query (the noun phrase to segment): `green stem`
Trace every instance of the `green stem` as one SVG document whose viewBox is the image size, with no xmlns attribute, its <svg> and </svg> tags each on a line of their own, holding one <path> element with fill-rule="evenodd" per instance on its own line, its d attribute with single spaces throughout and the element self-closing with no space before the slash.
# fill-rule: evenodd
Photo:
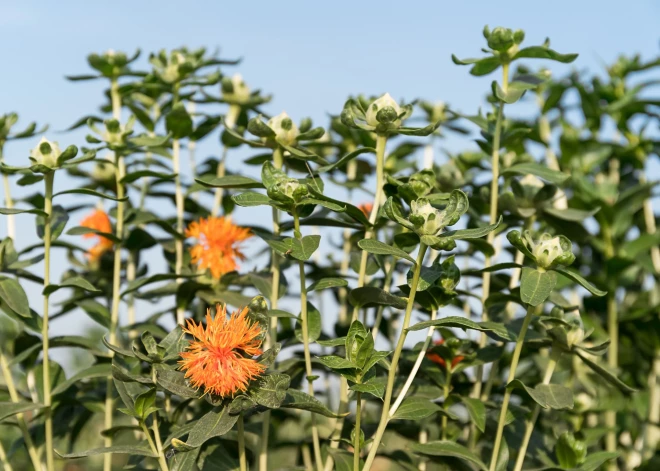
<svg viewBox="0 0 660 471">
<path fill-rule="evenodd" d="M 526 456 L 526 451 L 528 447 L 534 427 L 540 413 L 540 405 L 536 403 L 533 413 L 527 420 L 525 426 L 525 431 L 522 443 L 519 449 L 514 471 L 522 471 L 523 464 Z M 545 371 L 542 383 L 544 386 L 549 384 L 561 353 L 560 348 L 553 348 Z"/>
<path fill-rule="evenodd" d="M 490 206 L 489 223 L 493 224 L 497 221 L 498 211 L 499 181 L 499 169 L 501 136 L 503 121 L 504 102 L 500 102 L 498 108 L 495 129 L 493 137 L 492 156 L 492 177 L 490 191 Z M 485 308 L 485 303 L 490 293 L 491 272 L 487 270 L 483 272 L 482 283 L 482 321 L 488 320 L 487 310 Z M 476 378 L 474 387 L 472 393 L 472 398 L 480 398 L 483 381 L 483 365 L 478 365 L 476 371 Z M 509 64 L 503 64 L 503 69 L 502 90 L 506 93 L 508 89 Z M 485 347 L 487 340 L 486 332 L 481 332 L 479 343 L 480 348 Z M 486 255 L 484 263 L 484 269 L 489 268 L 492 264 L 492 256 Z M 487 242 L 492 245 L 495 237 L 495 232 L 490 232 L 487 237 Z M 473 442 L 477 432 L 473 424 L 471 428 L 471 442 Z"/>
<path fill-rule="evenodd" d="M 384 170 L 385 152 L 387 140 L 387 135 L 378 134 L 376 141 L 376 188 L 372 210 L 368 221 L 374 226 L 379 211 L 380 205 L 384 203 L 385 196 L 383 191 L 384 177 Z M 368 252 L 362 251 L 358 277 L 357 287 L 359 288 L 364 286 L 366 279 L 366 272 L 368 257 Z M 365 233 L 365 239 L 370 239 L 374 237 L 376 230 L 372 228 Z M 359 308 L 357 305 L 353 310 L 352 317 L 352 321 L 358 320 Z"/>
<path fill-rule="evenodd" d="M 649 393 L 649 423 L 646 427 L 644 441 L 644 459 L 651 459 L 658 443 L 658 438 L 660 435 L 660 428 L 657 424 L 660 419 L 660 386 L 658 383 L 660 379 L 660 349 L 656 349 L 655 356 L 648 379 Z"/>
<path fill-rule="evenodd" d="M 608 364 L 612 371 L 616 371 L 618 364 L 618 317 L 616 299 L 613 291 L 611 289 L 607 296 L 607 319 L 608 331 L 611 342 L 608 351 Z M 617 447 L 616 417 L 616 411 L 610 410 L 605 411 L 605 424 L 608 430 L 606 437 L 606 451 L 611 452 L 615 452 Z"/>
<path fill-rule="evenodd" d="M 3 445 L 1 441 L 0 442 L 0 463 L 3 463 L 5 471 L 13 471 L 12 465 L 10 463 Z"/>
<path fill-rule="evenodd" d="M 172 144 L 172 151 L 173 171 L 176 175 L 175 180 L 175 195 L 176 217 L 176 229 L 179 234 L 183 234 L 184 230 L 184 199 L 181 181 L 181 161 L 180 163 L 181 146 L 180 139 L 173 139 Z M 183 266 L 183 239 L 175 238 L 175 275 L 181 275 Z M 184 306 L 177 306 L 176 311 L 176 318 L 179 325 L 184 324 L 185 310 Z M 179 91 L 180 83 L 174 85 L 172 101 L 173 108 L 179 102 Z M 183 281 L 180 277 L 176 281 L 179 285 Z"/>
<path fill-rule="evenodd" d="M 145 435 L 153 454 L 158 456 L 159 467 L 161 471 L 168 471 L 168 467 L 166 462 L 162 453 L 159 453 L 158 449 L 152 437 L 146 424 L 143 420 L 139 420 L 140 427 Z"/>
<path fill-rule="evenodd" d="M 511 390 L 508 386 L 514 379 L 525 337 L 535 310 L 534 306 L 529 305 L 516 341 L 515 347 L 513 353 L 504 396 L 500 412 L 497 430 L 490 465 L 490 471 L 495 471 L 497 464 L 498 457 L 510 399 L 511 395 Z"/>
<path fill-rule="evenodd" d="M 355 471 L 359 471 L 360 463 L 360 449 L 361 427 L 361 416 L 362 410 L 361 397 L 361 393 L 357 391 L 356 396 L 356 417 L 354 439 L 354 453 L 353 468 Z"/>
<path fill-rule="evenodd" d="M 240 413 L 237 424 L 238 428 L 238 440 L 240 471 L 247 471 L 247 466 L 245 446 L 244 423 L 243 413 Z"/>
<path fill-rule="evenodd" d="M 382 411 L 380 421 L 368 456 L 364 466 L 363 471 L 369 471 L 375 459 L 381 441 L 389 420 L 390 403 L 391 404 L 398 363 L 401 356 L 407 334 L 407 329 L 409 326 L 420 276 L 423 261 L 428 247 L 424 243 L 420 243 L 418 254 L 411 285 L 411 289 L 407 304 L 402 327 L 394 353 L 389 371 Z"/>
<path fill-rule="evenodd" d="M 28 429 L 24 414 L 20 413 L 16 415 L 17 422 L 21 430 L 26 448 L 35 471 L 41 471 L 41 465 L 40 458 Z M 7 360 L 0 348 L 0 368 L 2 371 L 9 394 L 12 402 L 16 403 L 20 402 L 20 398 L 17 392 Z"/>
<path fill-rule="evenodd" d="M 271 411 L 269 410 L 264 413 L 264 418 L 262 424 L 262 430 L 259 453 L 259 471 L 268 471 L 268 448 L 270 427 Z M 273 250 L 271 256 L 271 269 L 272 279 L 270 301 L 270 309 L 277 309 L 278 305 L 280 278 L 280 262 L 279 255 Z M 264 347 L 269 348 L 277 342 L 277 317 L 272 317 L 270 321 L 269 330 Z M 272 209 L 273 233 L 277 238 L 280 234 L 279 211 L 276 207 Z M 283 159 L 282 150 L 278 145 L 273 152 L 274 168 L 281 169 L 283 165 Z"/>
<path fill-rule="evenodd" d="M 305 269 L 304 261 L 299 261 L 300 294 L 301 308 L 301 328 L 303 340 L 305 366 L 308 385 L 308 394 L 313 397 L 315 396 L 313 384 L 313 374 L 309 344 L 308 321 L 306 284 Z M 322 471 L 323 466 L 318 429 L 316 423 L 316 417 L 313 412 L 311 416 L 313 447 L 317 470 Z M 294 235 L 298 240 L 302 240 L 302 235 L 300 231 L 300 227 L 299 216 L 295 207 L 292 212 L 294 220 Z"/>
<path fill-rule="evenodd" d="M 125 175 L 126 171 L 124 159 L 120 153 L 116 151 L 115 156 L 116 173 L 115 171 L 116 183 L 117 205 L 115 234 L 119 240 L 115 245 L 113 270 L 112 293 L 111 315 L 108 339 L 110 344 L 116 344 L 119 319 L 121 280 L 121 251 L 124 229 L 124 216 L 125 204 L 122 200 L 125 195 L 125 189 L 121 181 Z M 112 428 L 114 407 L 114 400 L 113 396 L 114 388 L 113 380 L 110 376 L 106 382 L 106 392 L 104 422 L 105 430 Z M 120 99 L 117 79 L 111 79 L 111 99 L 113 106 L 113 117 L 119 120 L 120 106 Z M 104 454 L 104 471 L 111 471 L 112 465 L 112 454 Z M 113 438 L 109 434 L 104 441 L 106 447 L 112 447 Z M 114 355 L 113 351 L 109 350 L 110 357 Z"/>
<path fill-rule="evenodd" d="M 443 408 L 445 411 L 447 410 L 448 398 L 450 392 L 452 375 L 452 365 L 450 361 L 446 363 L 447 374 L 444 386 L 443 387 L 443 393 L 444 397 Z M 448 418 L 446 414 L 443 414 L 441 420 L 442 432 L 441 436 L 442 440 L 446 440 L 447 436 Z"/>
<path fill-rule="evenodd" d="M 9 177 L 7 173 L 2 174 L 4 188 L 5 198 L 5 207 L 10 209 L 14 207 L 13 200 L 11 195 L 11 191 Z M 6 216 L 7 220 L 7 236 L 15 241 L 16 235 L 15 216 L 11 214 Z M 3 155 L 4 147 L 4 142 L 0 140 L 0 163 L 4 162 L 4 153 Z"/>
<path fill-rule="evenodd" d="M 49 295 L 44 293 L 43 300 L 43 319 L 42 330 L 43 352 L 43 392 L 45 409 L 44 413 L 45 421 L 45 443 L 46 463 L 48 471 L 54 471 L 53 432 L 50 369 L 49 346 Z M 51 258 L 50 254 L 51 244 L 52 203 L 54 178 L 54 171 L 44 175 L 45 187 L 45 197 L 44 210 L 47 215 L 45 219 L 44 230 L 44 288 L 50 285 L 50 264 Z"/>
</svg>

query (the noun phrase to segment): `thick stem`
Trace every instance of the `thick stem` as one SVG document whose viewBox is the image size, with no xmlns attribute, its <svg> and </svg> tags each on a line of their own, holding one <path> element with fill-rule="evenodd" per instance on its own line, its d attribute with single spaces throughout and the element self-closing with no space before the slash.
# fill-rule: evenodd
<svg viewBox="0 0 660 471">
<path fill-rule="evenodd" d="M 168 471 L 168 467 L 163 455 L 159 452 L 157 447 L 150 433 L 148 428 L 143 420 L 140 420 L 139 423 L 142 430 L 145 435 L 149 445 L 153 454 L 158 456 L 159 467 L 161 471 Z"/>
<path fill-rule="evenodd" d="M 262 424 L 262 434 L 260 442 L 259 457 L 258 459 L 260 471 L 268 471 L 268 448 L 270 427 L 271 411 L 269 410 L 264 413 L 264 418 Z M 280 278 L 280 262 L 279 255 L 273 250 L 271 256 L 271 268 L 272 280 L 270 302 L 270 309 L 277 309 L 278 305 Z M 270 321 L 269 331 L 265 343 L 265 348 L 269 348 L 277 342 L 277 333 L 278 321 L 276 317 L 272 317 Z M 274 207 L 272 211 L 273 232 L 274 236 L 278 237 L 280 233 L 279 210 Z M 281 169 L 283 165 L 283 157 L 281 148 L 279 146 L 274 149 L 273 156 L 274 167 Z"/>
<path fill-rule="evenodd" d="M 660 433 L 660 427 L 657 425 L 660 421 L 660 384 L 658 384 L 660 380 L 660 349 L 656 351 L 651 371 L 648 378 L 649 396 L 649 423 L 646 427 L 644 441 L 644 456 L 646 460 L 651 458 L 657 446 Z"/>
<path fill-rule="evenodd" d="M 515 465 L 514 471 L 522 471 L 523 464 L 526 456 L 526 451 L 528 447 L 534 427 L 540 413 L 541 406 L 536 403 L 532 415 L 526 420 L 524 437 L 520 447 Z M 549 384 L 558 361 L 561 351 L 559 348 L 553 348 L 545 371 L 542 383 L 544 386 Z"/>
<path fill-rule="evenodd" d="M 11 195 L 11 191 L 9 177 L 7 173 L 3 173 L 2 177 L 3 181 L 4 190 L 5 198 L 5 207 L 9 209 L 14 208 L 13 199 Z M 7 225 L 7 236 L 15 241 L 16 235 L 15 216 L 11 214 L 6 215 Z M 4 147 L 4 142 L 0 140 L 0 163 L 4 162 L 4 153 L 3 155 Z"/>
<path fill-rule="evenodd" d="M 8 459 L 6 452 L 3 446 L 1 440 L 0 443 L 0 463 L 2 463 L 5 471 L 13 471 L 12 465 L 11 464 Z"/>
<path fill-rule="evenodd" d="M 23 436 L 25 445 L 34 469 L 36 471 L 40 471 L 42 468 L 39 455 L 36 449 L 25 420 L 24 414 L 20 413 L 16 415 L 17 422 Z M 1 349 L 0 350 L 0 368 L 5 379 L 5 383 L 7 387 L 11 401 L 15 403 L 20 402 L 20 398 L 17 392 L 11 371 L 8 362 Z"/>
<path fill-rule="evenodd" d="M 181 146 L 180 139 L 173 139 L 172 144 L 172 151 L 173 171 L 176 175 L 175 180 L 175 195 L 176 217 L 176 230 L 182 236 L 184 229 L 184 199 L 181 178 L 181 161 L 180 163 Z M 175 275 L 181 275 L 183 266 L 183 256 L 184 242 L 182 238 L 175 238 Z M 184 306 L 177 306 L 176 311 L 176 318 L 179 325 L 184 324 L 185 310 Z M 176 84 L 173 91 L 172 106 L 175 106 L 179 100 L 178 94 L 180 85 Z M 180 277 L 176 281 L 179 285 L 183 281 Z"/>
<path fill-rule="evenodd" d="M 497 430 L 490 465 L 490 471 L 495 471 L 497 464 L 498 457 L 510 399 L 511 395 L 511 391 L 508 385 L 515 379 L 515 375 L 523 345 L 525 337 L 535 309 L 533 306 L 528 306 L 527 312 L 523 321 L 515 346 L 513 353 L 504 396 L 500 412 Z"/>
<path fill-rule="evenodd" d="M 428 442 L 428 432 L 426 429 L 422 428 L 419 433 L 419 435 L 418 440 L 420 444 L 424 444 Z M 418 464 L 418 470 L 421 471 L 426 471 L 427 469 L 427 462 L 425 458 L 421 458 Z"/>
<path fill-rule="evenodd" d="M 308 321 L 307 300 L 305 269 L 304 261 L 299 261 L 300 294 L 301 308 L 301 312 L 300 316 L 301 322 L 301 330 L 303 342 L 305 366 L 308 385 L 308 394 L 314 398 L 313 375 L 309 343 Z M 316 466 L 319 471 L 322 471 L 323 466 L 318 429 L 316 423 L 316 416 L 312 412 L 311 416 L 313 447 Z M 302 240 L 302 236 L 300 229 L 299 217 L 295 208 L 292 213 L 294 220 L 294 234 L 297 239 Z"/>
<path fill-rule="evenodd" d="M 607 296 L 607 319 L 608 331 L 611 342 L 608 351 L 608 364 L 612 371 L 616 371 L 618 364 L 618 319 L 616 299 L 614 293 L 610 292 Z M 616 411 L 610 410 L 605 411 L 605 424 L 608 430 L 605 440 L 606 444 L 606 451 L 615 453 L 617 446 L 616 417 Z M 611 469 L 616 469 L 616 465 L 609 465 Z"/>
<path fill-rule="evenodd" d="M 42 331 L 43 353 L 43 391 L 45 410 L 44 409 L 45 425 L 45 448 L 47 471 L 54 471 L 53 434 L 52 409 L 50 371 L 49 344 L 49 295 L 44 293 L 43 300 L 43 318 Z M 51 244 L 52 205 L 54 176 L 54 172 L 46 173 L 44 178 L 45 184 L 45 195 L 44 210 L 47 215 L 45 219 L 44 228 L 44 288 L 48 287 L 50 283 L 50 264 L 51 258 L 50 254 Z"/>
<path fill-rule="evenodd" d="M 503 118 L 504 102 L 500 102 L 498 108 L 494 133 L 493 137 L 492 156 L 492 177 L 490 189 L 490 206 L 489 223 L 494 224 L 497 220 L 498 211 L 500 147 Z M 488 321 L 487 311 L 485 308 L 485 303 L 490 293 L 491 272 L 485 271 L 482 278 L 482 321 Z M 483 380 L 483 366 L 479 365 L 476 370 L 476 378 L 474 387 L 472 393 L 472 397 L 477 398 L 481 397 L 481 392 Z M 503 71 L 502 90 L 506 93 L 508 89 L 508 64 L 503 64 Z M 483 331 L 480 336 L 479 344 L 480 348 L 485 347 L 487 340 L 486 334 Z M 487 255 L 484 261 L 484 269 L 489 268 L 492 264 L 492 257 Z M 495 237 L 495 232 L 490 232 L 487 237 L 487 242 L 492 245 Z M 473 436 L 477 429 L 472 428 Z"/>
<path fill-rule="evenodd" d="M 423 261 L 428 247 L 423 242 L 420 245 L 415 268 L 411 285 L 411 289 L 407 305 L 401 330 L 393 356 L 389 371 L 382 411 L 380 421 L 368 456 L 364 466 L 363 471 L 369 471 L 375 459 L 381 441 L 389 420 L 389 412 L 392 399 L 398 363 L 401 356 L 407 334 L 407 329 L 409 326 L 420 276 Z"/>
<path fill-rule="evenodd" d="M 379 211 L 380 205 L 384 203 L 385 196 L 383 191 L 384 177 L 384 172 L 385 150 L 388 136 L 379 134 L 378 133 L 376 143 L 376 188 L 372 210 L 370 214 L 369 221 L 372 225 L 375 224 L 377 216 Z M 364 286 L 366 279 L 366 272 L 368 257 L 368 251 L 362 251 L 357 286 L 359 288 Z M 357 305 L 353 310 L 352 317 L 352 321 L 358 320 L 359 308 Z M 374 237 L 375 233 L 375 229 L 370 229 L 365 234 L 365 239 L 370 239 Z"/>
<path fill-rule="evenodd" d="M 353 468 L 355 471 L 359 471 L 360 461 L 360 449 L 361 427 L 361 416 L 362 410 L 361 397 L 361 393 L 357 391 L 356 396 L 356 417 L 354 439 L 354 453 Z"/>
<path fill-rule="evenodd" d="M 240 413 L 237 424 L 238 440 L 238 447 L 239 459 L 240 471 L 247 471 L 247 464 L 245 446 L 244 421 L 243 414 L 244 413 Z"/>
</svg>

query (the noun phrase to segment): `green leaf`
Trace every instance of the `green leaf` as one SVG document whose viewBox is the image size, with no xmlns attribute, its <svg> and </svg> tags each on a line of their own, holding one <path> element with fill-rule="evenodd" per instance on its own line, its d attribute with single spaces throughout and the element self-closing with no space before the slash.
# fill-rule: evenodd
<svg viewBox="0 0 660 471">
<path fill-rule="evenodd" d="M 193 122 L 183 103 L 177 103 L 166 116 L 165 119 L 166 130 L 170 133 L 174 139 L 179 139 L 189 136 L 193 131 Z"/>
<path fill-rule="evenodd" d="M 279 408 L 285 399 L 290 382 L 290 377 L 285 374 L 272 374 L 259 377 L 256 383 L 256 390 L 250 394 L 251 398 L 260 405 L 272 409 Z"/>
<path fill-rule="evenodd" d="M 88 281 L 82 277 L 74 276 L 63 281 L 58 285 L 54 284 L 48 285 L 43 291 L 43 295 L 49 295 L 58 290 L 62 288 L 79 288 L 91 292 L 101 292 L 96 288 Z"/>
<path fill-rule="evenodd" d="M 125 295 L 135 291 L 144 286 L 152 283 L 180 278 L 194 278 L 200 275 L 177 275 L 173 273 L 163 273 L 147 277 L 138 279 L 133 281 L 129 283 L 125 290 L 121 294 L 121 296 L 125 296 Z"/>
<path fill-rule="evenodd" d="M 141 170 L 132 172 L 124 176 L 119 182 L 123 184 L 128 184 L 145 177 L 151 177 L 156 178 L 162 180 L 171 180 L 175 178 L 178 174 L 170 173 L 163 173 L 157 172 L 150 170 Z"/>
<path fill-rule="evenodd" d="M 230 415 L 224 407 L 218 410 L 212 410 L 199 419 L 191 431 L 185 444 L 192 449 L 199 447 L 212 438 L 224 435 L 231 430 L 238 419 L 238 415 Z"/>
<path fill-rule="evenodd" d="M 320 244 L 321 236 L 319 235 L 310 235 L 308 236 L 304 236 L 301 240 L 294 238 L 286 238 L 282 240 L 266 240 L 269 246 L 279 253 L 284 256 L 290 256 L 298 260 L 303 261 L 309 260 L 313 254 L 318 248 Z"/>
<path fill-rule="evenodd" d="M 523 175 L 532 174 L 557 185 L 561 185 L 567 181 L 570 177 L 570 175 L 554 170 L 552 170 L 545 166 L 537 163 L 522 163 L 511 166 L 502 172 L 503 175 L 510 174 L 516 174 Z"/>
<path fill-rule="evenodd" d="M 318 173 L 324 173 L 332 170 L 346 164 L 361 154 L 369 152 L 370 153 L 375 153 L 376 149 L 368 147 L 362 147 L 348 154 L 341 158 L 336 162 L 332 164 L 320 167 L 317 170 Z"/>
<path fill-rule="evenodd" d="M 523 58 L 533 58 L 554 60 L 563 63 L 572 63 L 579 55 L 572 53 L 568 54 L 561 54 L 553 50 L 543 46 L 531 46 L 519 50 L 512 60 Z"/>
<path fill-rule="evenodd" d="M 540 384 L 532 388 L 527 386 L 521 381 L 517 379 L 508 384 L 508 388 L 516 388 L 524 390 L 529 396 L 532 399 L 544 409 L 552 409 L 559 410 L 572 409 L 574 405 L 573 395 L 571 390 L 567 387 L 556 384 Z"/>
<path fill-rule="evenodd" d="M 592 294 L 596 296 L 603 296 L 607 294 L 607 291 L 603 291 L 597 288 L 592 284 L 585 279 L 577 272 L 561 266 L 551 268 L 556 272 L 557 272 L 573 281 L 577 283 L 586 289 Z"/>
<path fill-rule="evenodd" d="M 505 340 L 515 340 L 515 335 L 509 332 L 503 324 L 492 322 L 480 322 L 478 323 L 461 316 L 450 316 L 445 318 L 421 322 L 412 326 L 407 329 L 409 331 L 416 331 L 426 329 L 430 327 L 440 328 L 441 327 L 447 327 L 460 328 L 466 330 L 475 330 L 485 332 L 492 332 L 496 335 Z"/>
<path fill-rule="evenodd" d="M 95 191 L 90 189 L 83 188 L 74 189 L 66 190 L 56 193 L 52 196 L 54 197 L 66 194 L 81 194 L 93 196 L 114 201 L 128 201 L 128 197 L 118 198 Z"/>
<path fill-rule="evenodd" d="M 628 386 L 620 380 L 612 373 L 603 367 L 594 362 L 587 357 L 582 354 L 578 351 L 576 353 L 582 360 L 588 366 L 596 373 L 609 383 L 616 387 L 622 392 L 626 394 L 630 394 L 636 392 L 637 390 Z"/>
<path fill-rule="evenodd" d="M 307 301 L 307 323 L 308 341 L 313 342 L 321 336 L 322 330 L 322 321 L 320 312 L 314 305 Z M 302 331 L 302 323 L 299 316 L 295 329 L 295 334 L 299 341 L 303 342 Z"/>
<path fill-rule="evenodd" d="M 477 466 L 480 470 L 487 471 L 488 467 L 474 454 L 465 447 L 452 441 L 443 440 L 441 441 L 435 441 L 424 444 L 414 443 L 411 446 L 412 451 L 422 455 L 452 457 L 457 458 Z"/>
<path fill-rule="evenodd" d="M 188 385 L 183 372 L 175 370 L 165 369 L 160 369 L 156 371 L 156 382 L 167 391 L 183 398 L 199 398 L 203 395 L 197 390 Z"/>
<path fill-rule="evenodd" d="M 31 317 L 28 298 L 21 285 L 15 279 L 6 277 L 0 277 L 0 299 L 13 311 L 22 317 L 29 318 Z"/>
<path fill-rule="evenodd" d="M 582 222 L 599 212 L 601 208 L 597 207 L 589 211 L 585 210 L 581 210 L 570 208 L 560 209 L 552 207 L 544 207 L 543 211 L 548 214 L 562 220 L 576 222 Z"/>
<path fill-rule="evenodd" d="M 381 399 L 383 398 L 385 391 L 385 384 L 382 382 L 375 382 L 371 383 L 359 384 L 354 384 L 348 388 L 351 390 L 357 392 L 369 394 Z"/>
<path fill-rule="evenodd" d="M 232 195 L 232 200 L 239 206 L 243 207 L 247 207 L 267 205 L 272 205 L 272 200 L 268 196 L 261 193 L 248 191 L 240 194 Z"/>
<path fill-rule="evenodd" d="M 461 396 L 460 399 L 465 405 L 471 420 L 479 430 L 483 433 L 485 432 L 486 420 L 486 407 L 483 401 L 479 399 Z"/>
<path fill-rule="evenodd" d="M 485 236 L 496 229 L 500 225 L 502 221 L 502 215 L 499 219 L 495 224 L 483 226 L 478 228 L 468 229 L 449 231 L 440 235 L 441 238 L 448 237 L 457 240 L 462 240 L 477 239 Z"/>
<path fill-rule="evenodd" d="M 595 471 L 599 469 L 602 469 L 601 466 L 608 461 L 618 458 L 620 454 L 619 452 L 610 452 L 602 451 L 600 452 L 590 453 L 583 462 L 580 466 L 580 471 Z"/>
<path fill-rule="evenodd" d="M 111 376 L 112 372 L 110 363 L 99 363 L 101 364 L 96 364 L 79 372 L 57 386 L 50 392 L 54 396 L 65 391 L 71 386 L 85 379 L 105 377 Z"/>
<path fill-rule="evenodd" d="M 338 415 L 327 408 L 323 403 L 311 396 L 301 391 L 294 389 L 288 389 L 285 400 L 280 407 L 287 408 L 305 410 L 331 418 L 336 418 L 345 417 L 348 413 Z"/>
<path fill-rule="evenodd" d="M 420 270 L 420 275 L 418 285 L 416 291 L 418 292 L 425 291 L 431 287 L 442 275 L 444 271 L 440 264 L 435 263 L 430 266 L 422 266 Z M 407 274 L 407 284 L 411 289 L 414 276 L 415 268 L 411 267 Z"/>
<path fill-rule="evenodd" d="M 94 300 L 90 299 L 84 299 L 86 300 L 77 301 L 76 304 L 86 312 L 91 318 L 102 326 L 109 329 L 111 325 L 111 314 L 108 308 L 102 304 Z"/>
<path fill-rule="evenodd" d="M 27 213 L 32 214 L 36 214 L 44 217 L 48 214 L 42 210 L 36 209 L 28 209 L 6 208 L 0 208 L 0 214 L 5 215 L 11 215 Z"/>
<path fill-rule="evenodd" d="M 395 247 L 373 239 L 363 239 L 358 242 L 358 246 L 369 253 L 381 255 L 392 255 L 399 258 L 403 258 L 411 262 L 416 266 L 416 261 L 407 253 L 402 250 Z"/>
<path fill-rule="evenodd" d="M 335 355 L 327 355 L 329 356 L 318 357 L 318 361 L 327 367 L 334 370 L 339 369 L 356 369 L 357 365 L 349 360 Z"/>
<path fill-rule="evenodd" d="M 222 177 L 218 177 L 211 175 L 204 175 L 195 179 L 195 181 L 206 187 L 218 188 L 247 189 L 259 189 L 264 188 L 264 185 L 260 182 L 251 178 L 239 175 L 230 175 Z"/>
<path fill-rule="evenodd" d="M 527 267 L 523 267 L 522 272 L 520 290 L 521 300 L 526 303 L 532 306 L 538 306 L 546 300 L 556 285 L 557 281 L 557 277 L 555 273 L 551 271 L 543 272 Z"/>
<path fill-rule="evenodd" d="M 40 409 L 45 407 L 41 404 L 29 402 L 0 402 L 0 422 L 7 418 L 23 412 L 25 412 Z"/>
<path fill-rule="evenodd" d="M 67 459 L 81 458 L 86 457 L 100 455 L 109 453 L 114 454 L 124 454 L 151 457 L 155 458 L 156 456 L 145 442 L 145 444 L 140 446 L 128 446 L 130 445 L 115 446 L 103 448 L 97 448 L 84 451 L 66 454 L 62 454 L 55 450 L 55 452 L 60 458 Z"/>
<path fill-rule="evenodd" d="M 405 309 L 407 304 L 406 299 L 393 295 L 380 288 L 372 287 L 362 287 L 351 290 L 349 297 L 350 304 L 357 307 L 391 306 L 397 309 Z"/>
<path fill-rule="evenodd" d="M 72 228 L 67 231 L 67 235 L 78 235 L 93 234 L 101 236 L 111 240 L 115 243 L 121 242 L 119 238 L 117 238 L 114 234 L 110 233 L 103 232 L 96 229 L 81 226 L 77 226 Z"/>
<path fill-rule="evenodd" d="M 314 282 L 308 287 L 306 291 L 309 292 L 324 290 L 326 289 L 340 287 L 344 287 L 348 285 L 348 283 L 345 279 L 339 278 L 324 278 Z"/>
<path fill-rule="evenodd" d="M 400 419 L 403 420 L 420 420 L 431 416 L 436 413 L 445 411 L 441 406 L 425 398 L 419 397 L 407 397 L 403 401 L 392 417 L 392 420 Z"/>
<path fill-rule="evenodd" d="M 354 469 L 353 459 L 354 459 L 353 454 L 343 450 L 328 448 L 328 452 L 332 457 L 334 464 L 333 471 L 360 471 Z"/>
</svg>

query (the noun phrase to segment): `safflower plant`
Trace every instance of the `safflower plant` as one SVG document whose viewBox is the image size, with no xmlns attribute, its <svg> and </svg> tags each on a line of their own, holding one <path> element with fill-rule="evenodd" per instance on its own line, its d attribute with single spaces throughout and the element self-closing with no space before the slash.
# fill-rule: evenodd
<svg viewBox="0 0 660 471">
<path fill-rule="evenodd" d="M 315 126 L 310 119 L 268 113 L 269 96 L 250 86 L 236 70 L 240 62 L 185 48 L 152 53 L 147 60 L 113 51 L 87 57 L 93 74 L 68 77 L 72 81 L 99 80 L 108 87 L 99 108 L 70 126 L 90 130 L 84 144 L 62 146 L 33 123 L 16 132 L 17 113 L 0 116 L 0 158 L 7 232 L 0 245 L 0 373 L 0 462 L 6 470 L 126 469 L 171 471 L 304 469 L 309 470 L 538 470 L 657 469 L 660 465 L 660 237 L 652 204 L 656 186 L 646 169 L 660 147 L 649 125 L 658 121 L 653 79 L 639 83 L 638 73 L 657 71 L 660 61 L 621 56 L 601 78 L 575 73 L 555 80 L 550 72 L 553 62 L 572 63 L 578 55 L 556 53 L 548 43 L 525 47 L 523 31 L 486 27 L 484 58 L 452 60 L 475 76 L 502 74 L 488 86 L 484 110 L 473 115 L 436 101 L 400 102 L 389 94 L 353 96 L 333 110 L 328 125 Z M 51 323 L 68 322 L 85 314 L 103 330 L 85 335 L 52 335 Z M 52 349 L 84 349 L 92 363 L 71 373 L 52 357 Z M 448 132 L 466 135 L 465 151 L 440 156 L 434 149 Z M 198 164 L 194 150 L 202 139 L 213 143 L 218 154 Z M 515 119 L 504 112 L 523 99 L 536 110 Z M 40 243 L 27 246 L 19 235 L 34 223 Z M 21 148 L 21 139 L 43 136 L 33 149 Z M 16 197 L 16 185 L 31 189 L 31 196 Z M 543 59 L 546 68 L 535 70 L 533 59 Z M 426 146 L 423 166 L 416 156 Z M 238 163 L 238 149 L 250 156 Z"/>
</svg>

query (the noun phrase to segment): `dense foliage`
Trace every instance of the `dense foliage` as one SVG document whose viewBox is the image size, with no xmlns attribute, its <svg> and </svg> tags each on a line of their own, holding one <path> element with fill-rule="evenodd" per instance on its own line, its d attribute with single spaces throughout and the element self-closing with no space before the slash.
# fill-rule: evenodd
<svg viewBox="0 0 660 471">
<path fill-rule="evenodd" d="M 138 57 L 112 51 L 87 57 L 92 73 L 68 79 L 104 81 L 108 88 L 99 110 L 71 126 L 90 129 L 86 144 L 63 146 L 44 137 L 31 152 L 16 145 L 2 164 L 7 235 L 0 245 L 1 370 L 0 403 L 0 461 L 7 470 L 118 469 L 203 470 L 522 470 L 660 469 L 660 238 L 652 205 L 655 182 L 647 178 L 648 159 L 658 156 L 657 130 L 660 106 L 649 76 L 660 64 L 622 56 L 601 79 L 575 73 L 558 79 L 534 64 L 573 63 L 577 55 L 557 53 L 548 44 L 525 47 L 523 31 L 486 27 L 484 57 L 454 61 L 476 76 L 495 75 L 482 113 L 465 115 L 439 102 L 400 103 L 390 96 L 351 96 L 325 128 L 281 114 L 270 118 L 260 109 L 271 97 L 250 89 L 239 75 L 224 74 L 239 64 L 188 48 L 150 54 L 148 72 Z M 103 328 L 103 336 L 48 336 L 51 320 L 86 314 Z M 50 352 L 62 348 L 84 349 L 95 358 L 93 364 L 68 377 Z M 33 123 L 23 129 L 14 112 L 0 117 L 0 153 L 8 142 L 46 132 Z M 433 152 L 446 133 L 465 134 L 467 150 L 444 157 Z M 195 164 L 196 143 L 219 138 L 218 156 Z M 52 253 L 65 251 L 68 264 L 61 279 L 50 279 Z M 26 247 L 19 236 L 33 220 L 41 243 Z M 513 119 L 507 114 L 521 100 L 528 102 L 529 116 Z M 229 157 L 240 147 L 255 149 L 242 165 Z M 31 189 L 30 197 L 13 199 L 15 184 Z M 479 132 L 473 144 L 466 139 L 474 128 Z M 249 252 L 252 272 L 243 268 Z M 181 171 L 187 156 L 192 169 Z"/>
</svg>

